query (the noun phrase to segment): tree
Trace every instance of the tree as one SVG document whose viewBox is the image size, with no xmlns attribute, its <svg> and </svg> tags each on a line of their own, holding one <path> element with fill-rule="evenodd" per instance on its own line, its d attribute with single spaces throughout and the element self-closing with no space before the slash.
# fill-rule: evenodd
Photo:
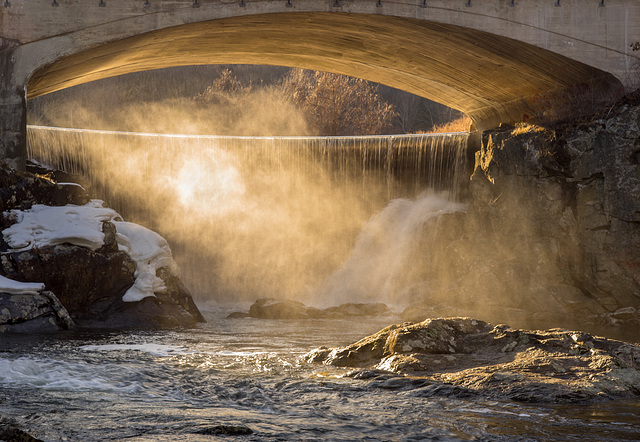
<svg viewBox="0 0 640 442">
<path fill-rule="evenodd" d="M 204 92 L 198 94 L 195 98 L 199 103 L 230 105 L 236 105 L 251 93 L 252 88 L 251 84 L 245 85 L 238 79 L 230 69 L 224 69 L 221 73 Z"/>
<path fill-rule="evenodd" d="M 299 69 L 292 69 L 284 79 L 282 85 L 282 92 L 291 101 L 297 105 L 304 113 L 309 125 L 317 135 L 352 135 L 383 134 L 392 129 L 396 113 L 392 105 L 386 102 L 379 94 L 377 85 L 358 79 L 346 76 L 316 71 L 307 71 Z"/>
</svg>

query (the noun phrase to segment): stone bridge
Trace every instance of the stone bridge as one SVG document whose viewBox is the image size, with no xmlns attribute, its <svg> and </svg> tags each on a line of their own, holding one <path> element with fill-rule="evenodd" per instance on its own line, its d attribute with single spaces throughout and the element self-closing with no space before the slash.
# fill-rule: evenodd
<svg viewBox="0 0 640 442">
<path fill-rule="evenodd" d="M 467 113 L 479 129 L 539 116 L 551 108 L 589 101 L 615 98 L 638 79 L 640 51 L 633 51 L 633 45 L 640 40 L 640 1 L 634 0 L 0 0 L 0 157 L 15 167 L 23 167 L 26 138 L 26 99 L 93 80 L 138 71 L 181 65 L 239 63 L 281 65 L 341 73 L 382 83 L 432 99 Z"/>
</svg>

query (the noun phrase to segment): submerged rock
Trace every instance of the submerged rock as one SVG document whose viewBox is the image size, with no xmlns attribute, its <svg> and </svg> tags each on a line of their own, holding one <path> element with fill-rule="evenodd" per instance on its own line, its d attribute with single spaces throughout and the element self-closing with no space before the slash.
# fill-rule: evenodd
<svg viewBox="0 0 640 442">
<path fill-rule="evenodd" d="M 307 306 L 299 301 L 287 300 L 278 300 L 271 298 L 264 298 L 256 301 L 250 308 L 248 313 L 240 312 L 231 313 L 227 318 L 244 318 L 248 317 L 264 319 L 336 319 L 360 316 L 379 316 L 392 314 L 391 310 L 384 303 L 347 303 L 339 306 L 322 309 Z"/>
<path fill-rule="evenodd" d="M 598 399 L 633 398 L 640 396 L 640 347 L 631 344 L 579 332 L 556 329 L 539 331 L 513 329 L 505 325 L 494 326 L 485 322 L 468 318 L 438 318 L 416 323 L 407 323 L 390 326 L 349 346 L 338 348 L 319 348 L 303 356 L 307 362 L 329 364 L 338 366 L 366 368 L 365 374 L 352 374 L 357 378 L 370 377 L 371 369 L 377 370 L 373 377 L 379 380 L 382 372 L 421 377 L 437 383 L 461 388 L 463 392 L 530 402 L 578 402 Z M 399 385 L 406 385 L 405 381 L 393 381 Z"/>
</svg>

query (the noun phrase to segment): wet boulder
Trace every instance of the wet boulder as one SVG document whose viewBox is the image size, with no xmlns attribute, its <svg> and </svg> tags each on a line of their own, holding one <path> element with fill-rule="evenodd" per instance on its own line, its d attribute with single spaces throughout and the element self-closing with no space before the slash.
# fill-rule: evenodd
<svg viewBox="0 0 640 442">
<path fill-rule="evenodd" d="M 278 300 L 270 298 L 264 298 L 256 301 L 250 308 L 248 314 L 249 317 L 266 319 L 307 319 L 320 317 L 321 311 L 315 308 L 306 306 L 301 302 L 290 300 Z"/>
<path fill-rule="evenodd" d="M 364 338 L 344 348 L 332 349 L 325 348 L 312 351 L 306 358 L 308 362 L 319 362 L 327 364 L 342 366 L 368 366 L 376 364 L 385 358 L 398 354 L 413 354 L 417 353 L 434 354 L 449 354 L 466 351 L 465 346 L 466 342 L 463 338 L 467 335 L 480 333 L 491 328 L 487 323 L 469 318 L 458 318 L 454 319 L 428 319 L 423 322 L 414 324 L 408 323 L 386 327 L 375 334 Z"/>
<path fill-rule="evenodd" d="M 634 345 L 581 332 L 558 329 L 542 330 L 527 330 L 513 329 L 505 325 L 493 326 L 485 322 L 468 318 L 448 318 L 444 319 L 429 319 L 422 322 L 393 325 L 346 347 L 315 349 L 303 358 L 308 362 L 376 370 L 403 376 L 422 377 L 434 382 L 456 387 L 485 396 L 531 402 L 564 403 L 620 398 L 637 398 L 640 394 L 640 347 Z"/>
<path fill-rule="evenodd" d="M 8 293 L 0 292 L 0 333 L 44 333 L 72 329 L 75 325 L 68 312 L 55 295 L 49 291 L 44 291 L 37 293 Z"/>
<path fill-rule="evenodd" d="M 248 317 L 266 319 L 338 319 L 362 316 L 380 316 L 393 314 L 387 305 L 380 303 L 348 303 L 333 307 L 323 309 L 307 306 L 299 301 L 289 300 L 279 300 L 271 298 L 264 298 L 256 301 L 250 308 L 248 312 L 235 312 L 230 314 L 228 318 L 246 318 Z"/>
</svg>

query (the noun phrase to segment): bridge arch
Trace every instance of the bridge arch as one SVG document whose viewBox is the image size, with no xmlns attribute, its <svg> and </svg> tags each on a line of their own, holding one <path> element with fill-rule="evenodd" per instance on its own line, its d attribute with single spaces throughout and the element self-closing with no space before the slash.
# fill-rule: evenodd
<svg viewBox="0 0 640 442">
<path fill-rule="evenodd" d="M 598 6 L 603 2 L 576 0 L 549 1 L 473 0 L 417 0 L 411 3 L 401 0 L 238 0 L 230 3 L 220 0 L 126 0 L 86 3 L 57 0 L 58 7 L 48 7 L 48 2 L 14 1 L 0 10 L 3 32 L 2 68 L 8 74 L 3 76 L 1 114 L 15 114 L 24 111 L 26 99 L 84 82 L 135 71 L 190 64 L 249 63 L 293 66 L 342 73 L 386 84 L 441 102 L 468 114 L 480 129 L 537 115 L 568 93 L 586 93 L 601 97 L 614 97 L 622 93 L 622 77 L 639 58 L 625 46 L 636 37 L 640 40 L 640 24 L 631 18 L 640 16 L 640 4 L 624 0 L 607 0 L 605 8 Z M 11 119 L 0 140 L 5 153 L 19 149 L 24 122 Z M 16 135 L 7 141 L 6 132 Z"/>
<path fill-rule="evenodd" d="M 139 35 L 99 46 L 61 59 L 35 72 L 27 86 L 28 98 L 85 82 L 135 71 L 192 64 L 267 64 L 306 68 L 345 74 L 385 84 L 434 100 L 466 113 L 482 128 L 533 116 L 545 106 L 544 100 L 553 94 L 579 84 L 603 94 L 610 94 L 619 83 L 609 74 L 557 54 L 511 39 L 475 30 L 421 20 L 367 14 L 315 13 L 298 13 L 249 15 L 181 25 Z"/>
</svg>

